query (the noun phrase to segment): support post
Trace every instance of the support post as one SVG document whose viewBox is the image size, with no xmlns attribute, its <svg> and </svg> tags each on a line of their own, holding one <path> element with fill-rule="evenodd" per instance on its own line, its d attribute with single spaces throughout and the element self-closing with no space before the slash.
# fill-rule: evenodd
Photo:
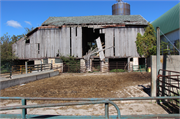
<svg viewBox="0 0 180 119">
<path fill-rule="evenodd" d="M 27 61 L 25 61 L 25 70 L 27 75 L 27 70 L 28 72 L 27 67 Z"/>
<path fill-rule="evenodd" d="M 156 94 L 157 88 L 157 80 L 158 72 L 160 68 L 160 28 L 158 27 L 156 28 L 157 32 L 157 50 L 156 63 L 156 77 L 157 78 L 153 79 L 152 84 L 151 88 L 152 87 L 151 91 L 151 95 L 152 97 L 156 97 L 157 92 Z"/>
<path fill-rule="evenodd" d="M 41 72 L 42 70 L 42 59 L 41 61 Z"/>
<path fill-rule="evenodd" d="M 27 109 L 22 109 L 22 119 L 26 119 Z M 22 105 L 26 105 L 26 99 L 21 99 L 22 103 Z"/>
<path fill-rule="evenodd" d="M 130 57 L 127 58 L 127 64 L 128 62 L 127 67 L 128 72 L 130 72 Z"/>
<path fill-rule="evenodd" d="M 105 103 L 105 118 L 108 119 L 109 119 L 109 104 L 107 103 Z"/>
</svg>

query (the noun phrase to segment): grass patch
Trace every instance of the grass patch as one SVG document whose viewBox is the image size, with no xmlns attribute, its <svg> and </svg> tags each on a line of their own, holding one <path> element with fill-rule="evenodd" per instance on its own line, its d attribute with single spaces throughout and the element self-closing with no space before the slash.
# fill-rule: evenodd
<svg viewBox="0 0 180 119">
<path fill-rule="evenodd" d="M 110 72 L 125 72 L 125 70 L 121 69 L 114 69 L 110 70 Z"/>
</svg>

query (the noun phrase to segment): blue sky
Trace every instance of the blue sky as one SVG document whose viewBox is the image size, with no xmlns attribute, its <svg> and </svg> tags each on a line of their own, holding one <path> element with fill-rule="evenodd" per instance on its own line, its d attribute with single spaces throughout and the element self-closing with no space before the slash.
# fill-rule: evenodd
<svg viewBox="0 0 180 119">
<path fill-rule="evenodd" d="M 25 27 L 31 28 L 32 27 L 37 27 L 41 25 L 48 17 L 53 17 L 53 16 L 57 17 L 78 16 L 82 16 L 103 15 L 112 15 L 112 5 L 118 2 L 115 1 L 117 0 L 97 0 L 99 1 L 91 0 L 92 1 L 88 0 L 89 1 L 83 0 L 78 0 L 80 1 L 74 0 L 63 1 L 61 0 L 52 0 L 54 1 L 42 0 L 37 1 L 35 0 L 30 0 L 26 1 L 22 0 L 17 1 L 15 0 L 0 0 L 0 12 L 1 14 L 0 18 L 1 28 L 0 36 L 4 36 L 3 35 L 8 32 L 9 35 L 19 35 L 23 33 L 25 33 Z M 130 3 L 131 15 L 139 15 L 143 16 L 146 20 L 152 22 L 177 4 L 179 3 L 179 0 L 146 0 L 136 0 L 138 1 L 132 0 L 122 0 L 125 2 Z"/>
</svg>

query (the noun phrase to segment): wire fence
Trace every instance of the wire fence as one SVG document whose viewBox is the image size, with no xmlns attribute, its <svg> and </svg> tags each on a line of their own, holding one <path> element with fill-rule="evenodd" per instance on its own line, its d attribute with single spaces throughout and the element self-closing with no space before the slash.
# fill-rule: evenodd
<svg viewBox="0 0 180 119">
<path fill-rule="evenodd" d="M 13 75 L 24 74 L 26 73 L 26 69 L 25 65 L 12 65 L 14 66 L 10 66 L 12 67 L 8 69 L 10 70 L 6 70 L 6 72 L 1 72 L 0 76 L 6 78 L 11 78 Z M 27 73 L 37 72 L 42 71 L 49 70 L 53 69 L 53 68 L 52 64 L 48 63 L 50 64 L 43 64 L 29 65 L 27 67 Z"/>
<path fill-rule="evenodd" d="M 56 69 L 63 73 L 85 73 L 87 69 L 87 67 L 83 65 L 80 65 L 80 63 L 72 64 L 67 64 L 65 63 L 61 65 L 56 65 L 49 63 L 51 64 L 44 64 L 28 65 L 27 68 L 27 73 L 30 73 L 42 71 L 53 69 L 56 70 Z M 119 62 L 109 64 L 103 63 L 99 61 L 95 61 L 97 62 L 92 62 L 91 67 L 91 72 L 127 72 L 128 70 L 129 65 L 126 63 L 117 63 Z M 8 70 L 5 72 L 1 72 L 1 77 L 10 78 L 11 78 L 12 75 L 25 74 L 26 72 L 26 70 L 25 65 L 13 65 L 10 70 Z M 147 70 L 146 66 L 144 65 L 133 65 L 129 71 L 138 72 L 146 72 Z"/>
</svg>

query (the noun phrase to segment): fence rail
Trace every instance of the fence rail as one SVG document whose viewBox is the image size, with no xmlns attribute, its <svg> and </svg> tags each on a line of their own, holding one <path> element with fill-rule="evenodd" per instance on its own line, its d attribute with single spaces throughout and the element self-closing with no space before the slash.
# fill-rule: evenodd
<svg viewBox="0 0 180 119">
<path fill-rule="evenodd" d="M 122 118 L 148 118 L 169 117 L 178 118 L 179 116 L 179 114 L 172 114 L 154 115 L 135 115 L 137 116 L 129 115 L 121 116 L 120 110 L 118 106 L 113 102 L 111 101 L 118 101 L 137 100 L 151 100 L 170 99 L 179 99 L 180 97 L 180 96 L 173 96 L 169 97 L 141 97 L 123 98 L 51 98 L 33 97 L 0 97 L 1 100 L 21 100 L 22 104 L 22 106 L 16 106 L 0 107 L 0 111 L 8 110 L 21 109 L 22 109 L 22 115 L 20 114 L 0 114 L 0 117 L 3 118 L 14 118 L 16 117 L 23 118 L 23 119 L 32 117 L 37 118 L 44 118 L 49 116 L 45 115 L 28 115 L 27 113 L 27 109 L 30 108 L 41 108 L 46 107 L 65 106 L 80 105 L 99 104 L 105 104 L 105 115 L 103 116 L 65 116 L 51 115 L 50 117 L 56 116 L 56 118 L 93 118 L 95 119 L 102 118 L 106 119 L 111 118 L 119 119 Z M 27 104 L 26 101 L 28 100 L 50 100 L 69 101 L 85 101 L 83 102 L 74 102 L 64 103 L 48 104 L 30 105 L 25 105 Z M 115 108 L 117 112 L 117 115 L 109 115 L 109 104 L 113 105 Z"/>
<path fill-rule="evenodd" d="M 157 86 L 157 96 L 180 96 L 180 72 L 173 71 L 160 69 L 158 73 Z M 173 112 L 175 111 L 179 112 L 178 109 L 179 111 L 180 103 L 180 99 L 164 99 L 166 100 L 161 100 L 159 101 L 163 102 L 169 109 L 170 107 Z"/>
<path fill-rule="evenodd" d="M 13 75 L 22 74 L 26 73 L 26 70 L 25 65 L 13 65 L 9 71 L 5 73 L 0 74 L 2 76 L 0 77 L 11 78 L 12 76 Z M 51 63 L 47 64 L 43 64 L 29 65 L 27 67 L 27 73 L 32 73 L 34 71 L 38 72 L 41 71 L 53 69 L 53 67 Z"/>
</svg>

